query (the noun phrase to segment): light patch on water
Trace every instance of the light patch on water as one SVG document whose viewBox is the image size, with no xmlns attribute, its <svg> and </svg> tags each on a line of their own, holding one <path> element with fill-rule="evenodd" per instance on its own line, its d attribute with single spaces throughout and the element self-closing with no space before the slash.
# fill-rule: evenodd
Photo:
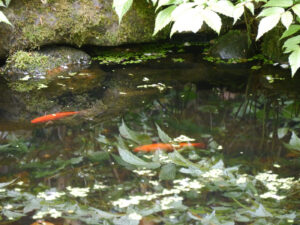
<svg viewBox="0 0 300 225">
<path fill-rule="evenodd" d="M 89 194 L 87 193 L 91 190 L 88 188 L 84 188 L 72 187 L 68 186 L 66 189 L 71 192 L 70 193 L 70 194 L 76 197 L 85 197 Z"/>
<path fill-rule="evenodd" d="M 150 78 L 144 77 L 142 81 L 147 82 L 151 79 L 148 79 Z"/>
<path fill-rule="evenodd" d="M 144 89 L 149 88 L 156 88 L 161 92 L 165 90 L 166 88 L 170 88 L 171 87 L 167 87 L 165 84 L 161 83 L 156 83 L 158 84 L 152 84 L 138 85 L 137 88 L 146 88 Z"/>
<path fill-rule="evenodd" d="M 54 218 L 58 218 L 62 216 L 62 212 L 60 212 L 55 209 L 50 209 L 47 211 L 40 211 L 36 212 L 35 216 L 34 214 L 32 218 L 35 219 L 41 219 L 45 217 L 45 216 L 49 214 L 50 216 L 50 217 Z"/>
</svg>

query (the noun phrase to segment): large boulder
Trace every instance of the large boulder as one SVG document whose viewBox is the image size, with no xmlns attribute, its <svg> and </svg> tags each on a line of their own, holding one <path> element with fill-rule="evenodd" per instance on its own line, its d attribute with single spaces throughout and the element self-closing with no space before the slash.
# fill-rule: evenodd
<svg viewBox="0 0 300 225">
<path fill-rule="evenodd" d="M 66 44 L 78 46 L 86 45 L 107 46 L 115 46 L 123 44 L 147 42 L 167 37 L 167 35 L 162 33 L 160 35 L 152 36 L 153 32 L 155 17 L 154 8 L 144 0 L 135 1 L 132 7 L 123 18 L 121 24 L 119 24 L 118 18 L 112 7 L 113 0 L 51 0 L 46 1 L 36 0 L 19 0 L 17 1 L 12 1 L 9 7 L 3 11 L 13 25 L 13 27 L 2 23 L 0 27 L 0 58 L 6 57 L 10 51 L 14 51 L 26 48 L 37 48 L 41 46 L 53 44 Z"/>
</svg>

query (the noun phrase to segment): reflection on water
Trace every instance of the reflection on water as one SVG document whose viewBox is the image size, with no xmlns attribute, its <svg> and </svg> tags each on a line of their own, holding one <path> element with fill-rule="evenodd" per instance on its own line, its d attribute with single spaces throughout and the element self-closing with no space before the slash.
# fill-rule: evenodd
<svg viewBox="0 0 300 225">
<path fill-rule="evenodd" d="M 10 224 L 31 224 L 40 219 L 56 224 L 227 224 L 237 223 L 242 224 L 295 224 L 300 221 L 297 209 L 299 202 L 299 121 L 299 90 L 296 79 L 291 80 L 287 71 L 275 71 L 277 75 L 269 77 L 262 75 L 275 73 L 270 66 L 259 72 L 249 70 L 247 65 L 211 65 L 202 61 L 196 53 L 190 52 L 139 65 L 102 67 L 94 66 L 90 69 L 51 81 L 46 88 L 21 93 L 9 88 L 5 83 L 1 82 L 0 105 L 0 175 L 1 221 Z M 157 152 L 150 154 L 131 154 L 134 148 L 142 145 L 171 140 L 183 134 L 207 145 L 207 150 L 193 148 L 171 153 Z M 30 120 L 39 116 L 62 111 L 82 111 L 80 114 L 43 124 L 30 124 Z M 185 62 L 175 61 L 171 58 L 183 57 Z M 3 184 L 14 179 L 13 184 Z"/>
</svg>

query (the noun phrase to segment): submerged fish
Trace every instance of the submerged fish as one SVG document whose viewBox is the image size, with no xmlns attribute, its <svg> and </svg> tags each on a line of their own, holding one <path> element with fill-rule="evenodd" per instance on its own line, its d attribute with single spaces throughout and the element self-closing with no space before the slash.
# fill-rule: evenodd
<svg viewBox="0 0 300 225">
<path fill-rule="evenodd" d="M 190 147 L 205 148 L 206 146 L 205 144 L 200 142 L 201 143 L 179 143 L 178 145 L 174 145 L 166 143 L 156 143 L 147 145 L 139 146 L 135 148 L 134 147 L 134 152 L 150 152 L 159 150 L 172 151 L 175 149 L 179 149 L 185 147 Z"/>
<path fill-rule="evenodd" d="M 31 120 L 31 123 L 42 123 L 50 121 L 59 119 L 65 117 L 77 114 L 80 112 L 78 111 L 72 111 L 70 112 L 59 112 L 54 114 L 50 114 L 35 118 L 36 119 Z"/>
</svg>

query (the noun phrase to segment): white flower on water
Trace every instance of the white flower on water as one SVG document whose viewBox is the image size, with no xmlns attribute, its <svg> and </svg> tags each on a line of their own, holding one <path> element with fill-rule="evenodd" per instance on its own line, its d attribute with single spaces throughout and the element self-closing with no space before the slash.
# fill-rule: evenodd
<svg viewBox="0 0 300 225">
<path fill-rule="evenodd" d="M 89 191 L 89 188 L 80 188 L 74 187 L 74 188 L 69 186 L 66 188 L 69 192 L 70 190 L 70 194 L 76 197 L 86 197 Z"/>
<path fill-rule="evenodd" d="M 47 201 L 55 200 L 55 199 L 59 198 L 64 195 L 66 194 L 62 192 L 58 192 L 54 190 L 48 190 L 44 192 L 39 192 L 37 196 L 37 198 L 42 198 L 46 200 Z"/>
<path fill-rule="evenodd" d="M 143 217 L 139 214 L 135 212 L 131 213 L 127 216 L 132 220 L 135 220 L 140 221 L 142 218 Z"/>
<path fill-rule="evenodd" d="M 196 140 L 192 138 L 190 138 L 184 135 L 180 135 L 180 136 L 175 138 L 174 141 L 177 142 L 191 142 Z"/>
<path fill-rule="evenodd" d="M 131 205 L 135 205 L 139 204 L 140 201 L 137 199 L 131 198 L 133 199 L 119 199 L 116 201 L 112 202 L 112 205 L 117 206 L 120 208 L 125 208 Z"/>
<path fill-rule="evenodd" d="M 10 204 L 6 204 L 8 205 L 4 206 L 5 209 L 9 209 L 8 210 L 13 208 L 14 207 Z"/>
<path fill-rule="evenodd" d="M 183 197 L 177 196 L 172 196 L 168 197 L 165 197 L 160 200 L 160 205 L 163 211 L 164 210 L 165 210 L 173 208 L 172 204 L 177 202 L 181 202 L 183 199 Z"/>
<path fill-rule="evenodd" d="M 260 197 L 264 199 L 268 198 L 272 198 L 277 200 L 281 200 L 285 198 L 285 196 L 280 196 L 275 193 L 277 192 L 273 192 L 271 192 L 273 191 L 267 192 L 265 193 L 260 195 Z"/>
<path fill-rule="evenodd" d="M 133 172 L 139 175 L 151 176 L 155 176 L 156 174 L 156 172 L 151 170 L 133 170 Z"/>
<path fill-rule="evenodd" d="M 55 209 L 51 209 L 50 208 L 49 213 L 52 218 L 58 218 L 62 216 L 62 213 L 58 211 Z"/>
<path fill-rule="evenodd" d="M 219 169 L 212 169 L 202 174 L 202 178 L 203 177 L 211 179 L 215 179 L 220 177 L 224 175 L 223 170 Z"/>
</svg>

